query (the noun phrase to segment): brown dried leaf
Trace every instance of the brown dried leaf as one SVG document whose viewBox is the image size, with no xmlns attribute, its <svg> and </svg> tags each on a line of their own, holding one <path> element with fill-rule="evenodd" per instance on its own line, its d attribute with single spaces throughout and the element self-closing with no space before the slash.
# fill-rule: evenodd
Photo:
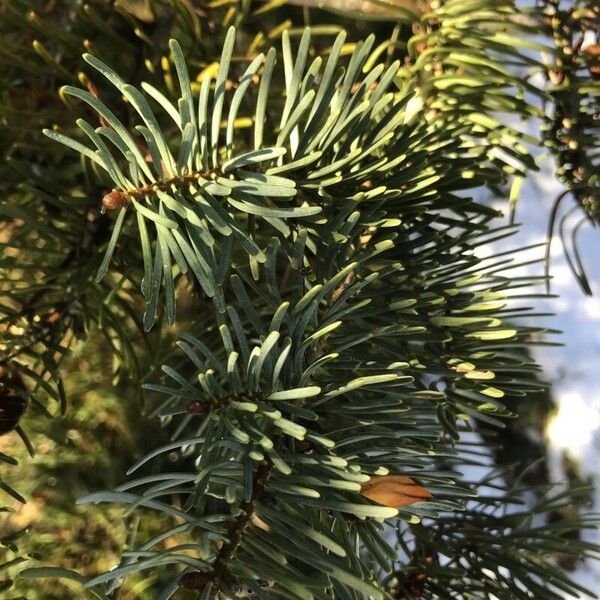
<svg viewBox="0 0 600 600">
<path fill-rule="evenodd" d="M 430 499 L 432 495 L 429 491 L 419 485 L 408 476 L 394 475 L 374 477 L 362 487 L 361 494 L 379 504 L 393 508 L 397 508 Z"/>
</svg>

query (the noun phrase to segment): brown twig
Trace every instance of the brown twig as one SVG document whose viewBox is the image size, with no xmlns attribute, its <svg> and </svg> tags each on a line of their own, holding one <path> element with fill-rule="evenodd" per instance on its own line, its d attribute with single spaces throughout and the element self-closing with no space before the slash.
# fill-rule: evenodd
<svg viewBox="0 0 600 600">
<path fill-rule="evenodd" d="M 264 494 L 266 483 L 271 473 L 273 464 L 269 461 L 261 464 L 253 476 L 252 498 L 248 501 L 241 502 L 240 513 L 230 526 L 227 533 L 227 541 L 221 546 L 213 563 L 211 573 L 186 573 L 181 580 L 181 584 L 188 589 L 202 591 L 206 585 L 211 584 L 210 600 L 215 600 L 219 593 L 221 582 L 229 583 L 232 578 L 228 570 L 228 564 L 234 556 L 243 538 L 246 529 L 252 522 L 256 507 L 256 503 Z"/>
<path fill-rule="evenodd" d="M 159 190 L 167 190 L 175 185 L 184 185 L 188 183 L 197 181 L 200 178 L 210 178 L 218 174 L 216 171 L 200 171 L 182 175 L 178 175 L 164 181 L 160 181 L 132 190 L 122 190 L 114 189 L 103 197 L 102 202 L 103 211 L 108 210 L 114 210 L 122 208 L 130 203 L 132 198 L 135 199 L 145 195 L 152 194 Z"/>
</svg>

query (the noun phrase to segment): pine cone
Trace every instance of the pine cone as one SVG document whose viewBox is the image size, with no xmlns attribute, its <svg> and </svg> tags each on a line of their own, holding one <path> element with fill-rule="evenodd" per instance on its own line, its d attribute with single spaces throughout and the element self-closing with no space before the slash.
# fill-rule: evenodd
<svg viewBox="0 0 600 600">
<path fill-rule="evenodd" d="M 8 433 L 16 428 L 26 408 L 26 400 L 19 395 L 18 391 L 24 389 L 22 378 L 17 373 L 10 373 L 5 369 L 0 366 L 0 436 Z"/>
</svg>

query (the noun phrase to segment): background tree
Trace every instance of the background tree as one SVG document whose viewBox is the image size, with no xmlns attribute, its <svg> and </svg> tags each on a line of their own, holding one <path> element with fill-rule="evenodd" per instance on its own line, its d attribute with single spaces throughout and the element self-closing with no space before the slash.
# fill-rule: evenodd
<svg viewBox="0 0 600 600">
<path fill-rule="evenodd" d="M 598 34 L 595 5 L 516 7 L 513 2 L 462 1 L 346 5 L 272 2 L 100 1 L 87 3 L 6 1 L 0 9 L 2 76 L 2 260 L 2 425 L 34 452 L 20 418 L 59 441 L 95 437 L 94 445 L 107 461 L 103 477 L 68 476 L 91 493 L 84 502 L 125 504 L 130 537 L 117 532 L 106 557 L 126 546 L 115 569 L 98 557 L 91 568 L 60 556 L 48 562 L 10 520 L 4 542 L 10 574 L 29 557 L 61 568 L 33 567 L 2 585 L 15 593 L 73 594 L 71 584 L 47 585 L 45 576 L 74 580 L 98 598 L 240 597 L 325 598 L 558 598 L 579 588 L 555 566 L 556 557 L 593 555 L 597 548 L 577 539 L 577 532 L 598 522 L 576 512 L 589 490 L 551 491 L 520 475 L 517 467 L 499 464 L 488 440 L 543 384 L 527 349 L 547 331 L 519 325 L 524 299 L 545 281 L 512 277 L 519 251 L 483 259 L 477 249 L 517 230 L 472 195 L 483 188 L 516 199 L 520 180 L 537 167 L 530 148 L 540 142 L 507 120 L 540 118 L 564 178 L 589 223 L 597 220 L 595 67 L 573 30 Z M 113 413 L 135 443 L 128 451 L 81 423 L 64 428 L 73 414 L 63 384 L 67 354 L 100 345 L 112 364 L 94 355 L 92 365 L 128 385 Z M 17 503 L 25 500 L 16 486 L 22 464 L 2 473 L 2 487 Z M 541 72 L 551 79 L 547 90 L 531 83 Z M 164 424 L 163 442 L 153 429 L 153 416 Z M 140 457 L 124 478 L 122 463 Z M 573 269 L 586 290 L 578 256 Z M 51 464 L 65 465 L 57 451 Z"/>
</svg>

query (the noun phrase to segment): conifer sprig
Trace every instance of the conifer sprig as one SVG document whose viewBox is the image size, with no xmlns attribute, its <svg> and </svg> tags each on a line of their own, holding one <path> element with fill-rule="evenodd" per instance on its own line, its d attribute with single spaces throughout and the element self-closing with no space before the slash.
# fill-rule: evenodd
<svg viewBox="0 0 600 600">
<path fill-rule="evenodd" d="M 477 249 L 515 230 L 494 224 L 495 211 L 470 199 L 467 190 L 504 181 L 503 161 L 481 162 L 465 123 L 431 119 L 430 106 L 417 106 L 399 62 L 377 65 L 371 37 L 360 44 L 342 67 L 343 33 L 338 36 L 327 58 L 310 56 L 311 31 L 305 30 L 295 51 L 287 33 L 282 40 L 284 96 L 275 87 L 276 50 L 257 56 L 230 87 L 235 30 L 228 30 L 216 77 L 205 75 L 196 99 L 179 44 L 170 42 L 181 92 L 176 104 L 145 83 L 141 86 L 169 118 L 164 125 L 143 94 L 96 58 L 84 58 L 121 92 L 143 123 L 129 129 L 96 96 L 72 86 L 62 91 L 87 103 L 107 122 L 96 129 L 79 120 L 92 148 L 52 130 L 47 135 L 76 150 L 109 175 L 118 214 L 99 276 L 106 274 L 130 211 L 136 214 L 144 271 L 141 289 L 147 301 L 145 328 L 153 326 L 163 286 L 167 317 L 175 321 L 176 277 L 184 273 L 201 288 L 205 310 L 194 333 L 181 334 L 179 364 L 162 368 L 169 381 L 145 386 L 163 397 L 156 414 L 175 425 L 171 442 L 155 449 L 131 468 L 130 474 L 176 451 L 183 469 L 138 476 L 113 491 L 93 493 L 82 502 L 118 502 L 131 513 L 150 508 L 165 517 L 165 530 L 124 555 L 119 567 L 85 581 L 85 587 L 105 598 L 130 574 L 168 569 L 168 582 L 158 597 L 171 599 L 181 587 L 198 591 L 200 599 L 231 598 L 246 592 L 256 598 L 391 598 L 393 593 L 416 594 L 426 589 L 444 599 L 474 592 L 539 594 L 578 588 L 560 575 L 552 579 L 535 546 L 560 547 L 550 528 L 531 529 L 516 566 L 498 533 L 527 527 L 526 519 L 486 510 L 514 501 L 512 496 L 490 501 L 487 481 L 478 482 L 460 472 L 463 465 L 486 466 L 485 457 L 471 456 L 462 439 L 478 422 L 498 427 L 509 415 L 502 398 L 520 398 L 544 386 L 526 348 L 543 329 L 519 326 L 521 288 L 535 282 L 510 275 L 519 262 L 514 252 L 481 259 Z M 364 486 L 388 475 L 407 477 L 424 491 L 416 500 L 395 506 L 377 503 L 364 493 Z M 252 137 L 245 139 L 235 123 L 242 109 L 253 119 Z M 514 585 L 497 565 L 494 578 L 484 571 L 493 559 L 520 577 Z M 444 543 L 452 546 L 451 564 L 444 560 Z M 32 570 L 30 576 L 58 575 L 62 572 Z M 389 542 L 392 528 L 402 531 L 396 544 Z M 592 553 L 592 546 L 578 544 L 576 553 Z M 541 514 L 555 505 L 541 502 Z"/>
</svg>

